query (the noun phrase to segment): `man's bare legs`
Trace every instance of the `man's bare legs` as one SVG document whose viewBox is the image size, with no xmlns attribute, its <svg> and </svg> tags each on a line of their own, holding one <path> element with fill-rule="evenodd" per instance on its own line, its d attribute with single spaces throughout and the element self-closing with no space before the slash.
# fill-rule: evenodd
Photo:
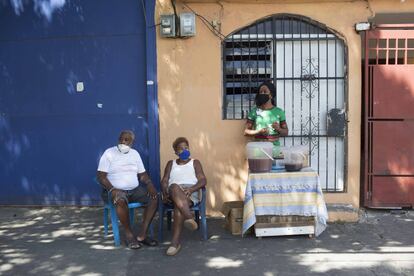
<svg viewBox="0 0 414 276">
<path fill-rule="evenodd" d="M 127 204 L 126 201 L 121 199 L 117 201 L 116 207 L 116 211 L 119 219 L 122 225 L 125 229 L 125 231 L 126 239 L 128 243 L 134 240 L 134 236 L 130 227 L 129 214 L 129 209 Z"/>
<path fill-rule="evenodd" d="M 147 206 L 146 207 L 143 214 L 143 221 L 142 226 L 139 233 L 137 237 L 138 241 L 141 241 L 145 239 L 147 234 L 147 232 L 149 225 L 151 222 L 158 207 L 158 198 L 154 199 L 150 198 L 150 199 Z"/>
</svg>

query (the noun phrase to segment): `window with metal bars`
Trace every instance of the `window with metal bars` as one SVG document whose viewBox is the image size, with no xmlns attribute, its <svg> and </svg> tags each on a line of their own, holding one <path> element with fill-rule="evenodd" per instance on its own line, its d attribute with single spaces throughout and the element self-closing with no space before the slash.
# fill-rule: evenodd
<svg viewBox="0 0 414 276">
<path fill-rule="evenodd" d="M 254 104 L 254 100 L 259 84 L 266 80 L 272 81 L 277 88 L 276 105 L 285 111 L 289 130 L 289 136 L 283 138 L 281 142 L 283 146 L 298 145 L 307 145 L 311 156 L 310 160 L 312 168 L 318 171 L 325 191 L 338 192 L 345 191 L 346 149 L 346 94 L 347 90 L 346 49 L 345 42 L 331 30 L 324 25 L 302 16 L 284 14 L 267 17 L 237 31 L 227 37 L 223 42 L 223 119 L 245 119 Z"/>
</svg>

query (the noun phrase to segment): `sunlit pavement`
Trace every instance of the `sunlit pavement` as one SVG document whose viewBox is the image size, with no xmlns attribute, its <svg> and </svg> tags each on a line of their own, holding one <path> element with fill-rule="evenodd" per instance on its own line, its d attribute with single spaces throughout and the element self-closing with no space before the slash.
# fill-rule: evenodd
<svg viewBox="0 0 414 276">
<path fill-rule="evenodd" d="M 0 207 L 0 275 L 176 275 L 377 275 L 414 275 L 414 211 L 401 212 L 379 211 L 363 212 L 360 223 L 338 224 L 330 224 L 325 232 L 319 237 L 311 239 L 306 236 L 280 237 L 258 239 L 251 235 L 243 238 L 229 234 L 223 227 L 224 219 L 208 219 L 209 241 L 201 241 L 201 234 L 197 231 L 193 233 L 184 232 L 181 252 L 175 257 L 168 257 L 164 254 L 169 242 L 154 248 L 145 247 L 138 250 L 129 250 L 123 245 L 118 248 L 114 248 L 112 236 L 103 237 L 103 212 L 101 208 L 18 208 Z M 164 235 L 166 242 L 170 238 L 170 234 L 165 228 Z"/>
</svg>

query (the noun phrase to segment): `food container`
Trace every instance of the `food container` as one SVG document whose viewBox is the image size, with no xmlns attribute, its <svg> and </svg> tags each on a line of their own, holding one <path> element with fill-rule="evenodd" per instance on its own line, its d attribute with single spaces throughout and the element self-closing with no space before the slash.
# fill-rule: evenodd
<svg viewBox="0 0 414 276">
<path fill-rule="evenodd" d="M 298 146 L 300 147 L 295 146 L 297 147 L 293 147 L 285 148 L 283 153 L 284 155 L 284 161 L 283 161 L 285 168 L 286 171 L 291 172 L 296 171 L 300 171 L 302 168 L 307 166 L 307 160 L 308 158 L 306 154 L 305 149 L 303 146 Z"/>
<path fill-rule="evenodd" d="M 272 161 L 273 144 L 269 142 L 249 142 L 246 146 L 246 153 L 248 161 L 249 167 L 250 172 L 255 173 L 271 172 L 272 166 Z"/>
</svg>

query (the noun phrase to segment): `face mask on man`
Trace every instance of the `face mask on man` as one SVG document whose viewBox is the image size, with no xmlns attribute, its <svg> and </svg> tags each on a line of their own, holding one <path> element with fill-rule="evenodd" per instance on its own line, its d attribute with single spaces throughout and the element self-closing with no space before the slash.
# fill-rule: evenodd
<svg viewBox="0 0 414 276">
<path fill-rule="evenodd" d="M 256 104 L 258 107 L 261 106 L 269 101 L 270 98 L 268 94 L 257 94 L 255 100 Z"/>
<path fill-rule="evenodd" d="M 119 151 L 124 154 L 128 153 L 131 148 L 130 146 L 123 144 L 118 144 L 118 146 L 117 146 Z"/>
<path fill-rule="evenodd" d="M 190 155 L 190 151 L 187 149 L 185 149 L 180 153 L 178 155 L 181 160 L 185 160 L 189 159 Z"/>
</svg>

